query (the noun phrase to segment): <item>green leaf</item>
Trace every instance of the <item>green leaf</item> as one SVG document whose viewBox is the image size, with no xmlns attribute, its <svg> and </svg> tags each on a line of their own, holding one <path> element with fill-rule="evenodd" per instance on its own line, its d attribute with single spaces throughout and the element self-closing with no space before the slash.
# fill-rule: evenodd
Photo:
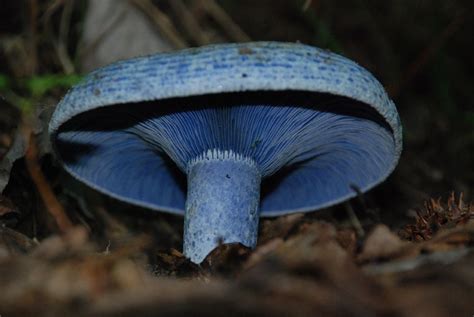
<svg viewBox="0 0 474 317">
<path fill-rule="evenodd" d="M 25 80 L 25 85 L 30 92 L 33 97 L 40 97 L 52 89 L 57 88 L 68 88 L 79 82 L 83 76 L 77 75 L 49 74 L 51 75 L 45 75 L 33 77 Z"/>
<path fill-rule="evenodd" d="M 3 74 L 0 74 L 0 91 L 5 90 L 9 87 L 9 80 L 7 76 Z"/>
</svg>

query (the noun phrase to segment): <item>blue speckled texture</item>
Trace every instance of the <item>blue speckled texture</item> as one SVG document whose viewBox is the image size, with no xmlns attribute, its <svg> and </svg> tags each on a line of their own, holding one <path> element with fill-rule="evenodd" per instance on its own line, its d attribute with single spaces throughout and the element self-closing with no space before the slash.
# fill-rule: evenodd
<svg viewBox="0 0 474 317">
<path fill-rule="evenodd" d="M 258 229 L 260 185 L 261 177 L 256 165 L 248 160 L 224 159 L 209 155 L 192 164 L 189 168 L 188 179 L 188 190 L 186 206 L 183 253 L 194 262 L 199 263 L 220 243 L 241 243 L 246 246 L 252 248 L 256 247 Z"/>
<path fill-rule="evenodd" d="M 155 55 L 122 61 L 97 70 L 88 75 L 84 82 L 74 87 L 60 103 L 52 118 L 49 132 L 54 134 L 61 125 L 76 115 L 98 107 L 150 100 L 225 92 L 272 90 L 298 90 L 329 93 L 355 99 L 365 103 L 377 110 L 387 121 L 393 129 L 398 156 L 402 148 L 401 126 L 396 108 L 385 92 L 380 83 L 365 69 L 348 59 L 328 51 L 301 44 L 272 42 L 256 42 L 252 43 L 214 45 L 171 53 Z"/>
</svg>

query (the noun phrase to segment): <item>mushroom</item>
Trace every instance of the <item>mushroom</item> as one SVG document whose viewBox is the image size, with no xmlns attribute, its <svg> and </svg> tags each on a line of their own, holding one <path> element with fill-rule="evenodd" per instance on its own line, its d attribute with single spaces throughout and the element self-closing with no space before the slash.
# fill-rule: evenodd
<svg viewBox="0 0 474 317">
<path fill-rule="evenodd" d="M 255 42 L 239 44 L 220 44 L 125 60 L 94 71 L 68 92 L 58 105 L 51 120 L 49 130 L 54 148 L 65 169 L 73 176 L 96 190 L 123 201 L 155 210 L 184 215 L 184 254 L 198 264 L 220 243 L 240 243 L 251 248 L 256 247 L 259 216 L 277 216 L 290 213 L 312 211 L 336 204 L 355 196 L 357 191 L 365 192 L 384 180 L 396 166 L 402 149 L 401 126 L 396 109 L 379 82 L 366 70 L 352 61 L 328 51 L 301 44 L 270 42 Z"/>
</svg>

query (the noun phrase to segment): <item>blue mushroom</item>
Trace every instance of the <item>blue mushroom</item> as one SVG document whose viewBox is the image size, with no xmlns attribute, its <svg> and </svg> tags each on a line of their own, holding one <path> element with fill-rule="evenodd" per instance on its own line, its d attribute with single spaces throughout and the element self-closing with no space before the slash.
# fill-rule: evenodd
<svg viewBox="0 0 474 317">
<path fill-rule="evenodd" d="M 339 203 L 356 195 L 354 187 L 364 192 L 383 181 L 396 166 L 402 149 L 401 125 L 396 109 L 379 82 L 366 70 L 352 61 L 328 51 L 301 44 L 268 42 L 215 45 L 121 61 L 90 73 L 85 80 L 70 90 L 58 105 L 50 123 L 49 130 L 54 148 L 65 168 L 70 174 L 91 187 L 117 199 L 151 209 L 184 215 L 184 254 L 196 263 L 200 263 L 218 244 L 239 242 L 251 248 L 256 246 L 259 217 L 311 211 Z"/>
</svg>

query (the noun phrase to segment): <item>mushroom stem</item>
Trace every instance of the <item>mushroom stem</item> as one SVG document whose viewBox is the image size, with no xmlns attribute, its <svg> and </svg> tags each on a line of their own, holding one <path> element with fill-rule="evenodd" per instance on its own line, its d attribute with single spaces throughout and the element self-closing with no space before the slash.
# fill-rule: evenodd
<svg viewBox="0 0 474 317">
<path fill-rule="evenodd" d="M 261 176 L 255 161 L 229 151 L 212 150 L 208 152 L 189 163 L 187 168 L 188 188 L 185 214 L 184 237 L 184 254 L 195 263 L 201 263 L 210 252 L 221 243 L 240 243 L 251 248 L 255 247 L 257 239 L 259 215 L 259 204 Z"/>
</svg>

